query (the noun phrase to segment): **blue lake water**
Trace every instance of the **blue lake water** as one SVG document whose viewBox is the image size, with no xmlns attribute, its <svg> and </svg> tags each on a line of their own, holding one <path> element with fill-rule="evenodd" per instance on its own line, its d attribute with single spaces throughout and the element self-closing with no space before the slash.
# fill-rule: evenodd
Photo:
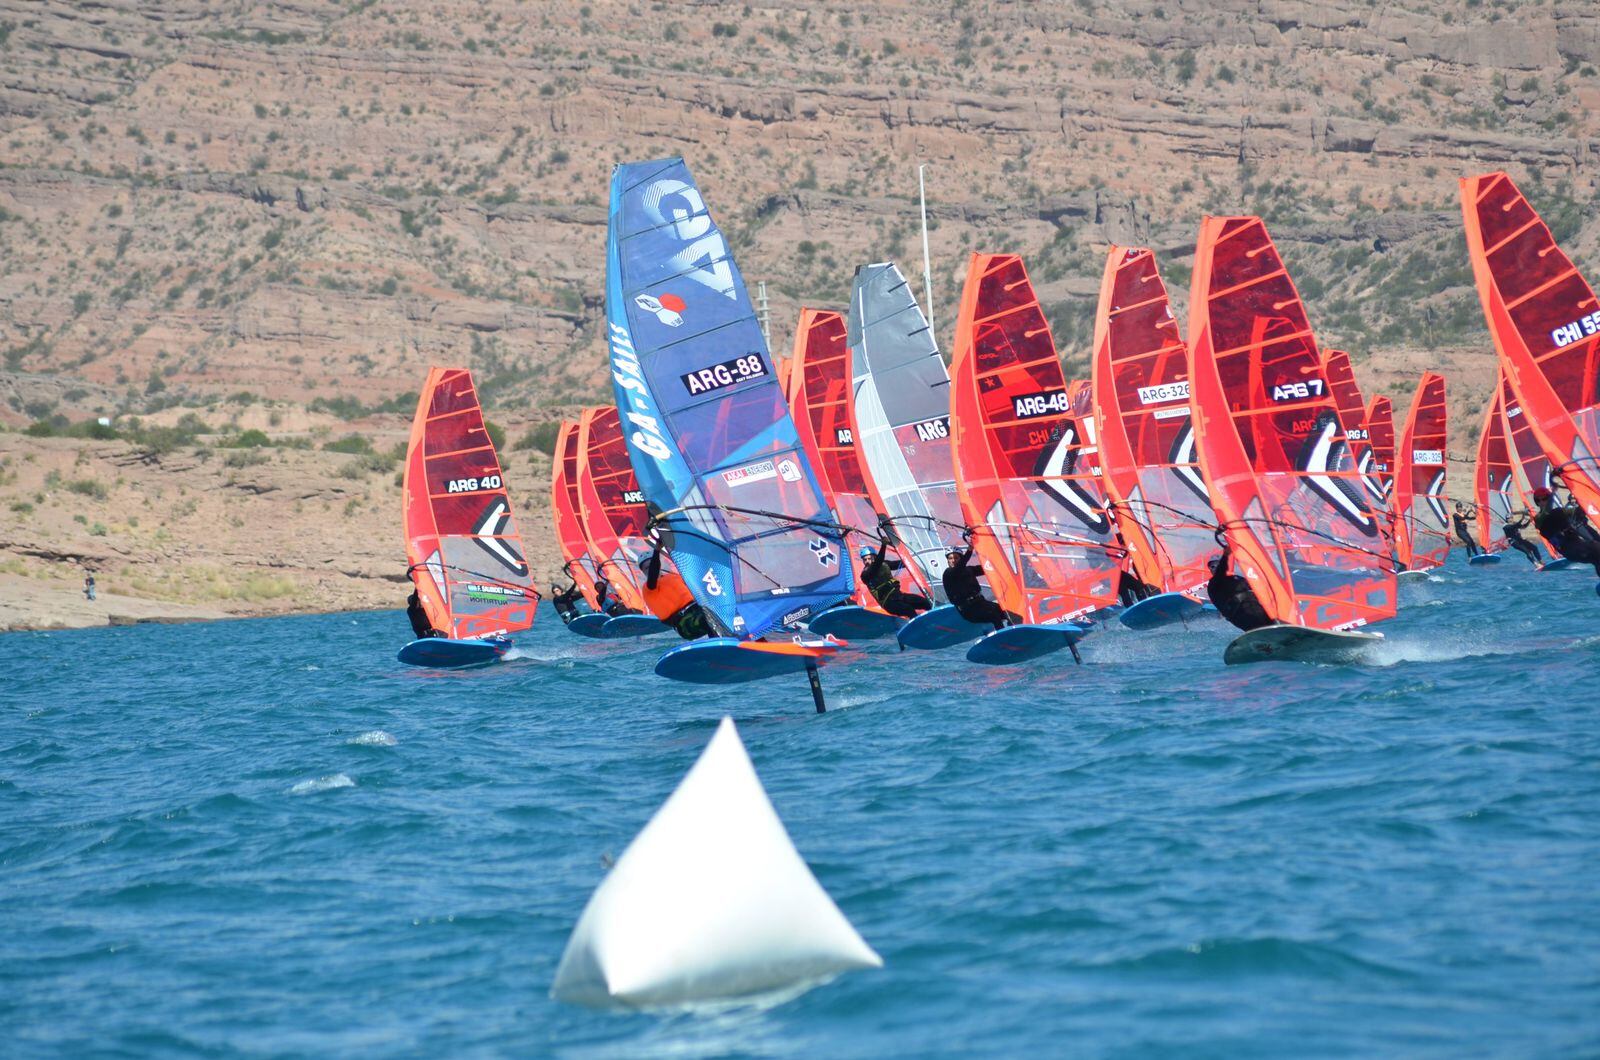
<svg viewBox="0 0 1600 1060">
<path fill-rule="evenodd" d="M 1110 629 L 1086 639 L 1081 668 L 1064 655 L 1007 671 L 970 667 L 957 652 L 900 654 L 881 648 L 823 672 L 833 710 L 815 716 L 803 678 L 719 690 L 672 684 L 649 672 L 667 638 L 624 644 L 577 641 L 546 611 L 512 663 L 464 674 L 420 673 L 393 661 L 408 628 L 401 612 L 0 636 L 11 664 L 0 692 L 0 1026 L 6 1055 L 514 1055 L 613 1056 L 1306 1055 L 1567 1056 L 1600 1053 L 1600 617 L 1592 574 L 1532 574 L 1520 558 L 1470 571 L 1456 559 L 1430 582 L 1409 586 L 1379 667 L 1221 666 L 1230 631 L 1217 622 L 1146 634 Z M 566 938 L 603 871 L 671 791 L 726 712 L 732 715 L 801 854 L 887 967 L 845 976 L 782 1005 L 698 1014 L 612 1014 L 559 1005 L 546 995 Z"/>
</svg>

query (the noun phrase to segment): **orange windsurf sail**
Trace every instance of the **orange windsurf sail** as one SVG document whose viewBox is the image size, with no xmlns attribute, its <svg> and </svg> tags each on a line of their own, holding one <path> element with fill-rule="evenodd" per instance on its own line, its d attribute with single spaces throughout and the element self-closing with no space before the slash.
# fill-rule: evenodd
<svg viewBox="0 0 1600 1060">
<path fill-rule="evenodd" d="M 1593 290 L 1555 241 L 1549 229 L 1505 173 L 1493 173 L 1461 180 L 1461 198 L 1468 248 L 1486 321 L 1516 402 L 1547 457 L 1591 519 L 1600 518 L 1600 344 L 1600 304 Z"/>
<path fill-rule="evenodd" d="M 520 537 L 516 529 L 497 456 L 487 431 L 469 370 L 433 367 L 426 379 L 414 418 L 403 477 L 404 521 L 408 562 L 419 597 L 433 627 L 456 639 L 508 634 L 531 627 L 540 594 L 533 588 Z"/>
<path fill-rule="evenodd" d="M 1395 555 L 1405 569 L 1424 570 L 1443 565 L 1451 545 L 1450 521 L 1445 490 L 1447 469 L 1446 458 L 1447 420 L 1444 376 L 1428 371 L 1422 377 L 1409 412 L 1397 454 L 1394 501 Z"/>
<path fill-rule="evenodd" d="M 951 374 L 954 447 L 958 495 L 990 585 L 1000 606 L 1032 623 L 1064 622 L 1115 601 L 1119 568 L 1113 556 L 1115 534 L 1099 479 L 1080 458 L 1085 433 L 1070 405 L 1066 383 L 1051 333 L 1020 257 L 1013 255 L 974 254 L 970 261 L 958 317 Z"/>
<path fill-rule="evenodd" d="M 578 498 L 575 479 L 578 467 L 578 425 L 569 421 L 562 421 L 553 455 L 552 480 L 552 515 L 559 546 L 564 560 L 563 571 L 575 581 L 590 608 L 598 611 L 598 598 L 595 585 L 595 567 L 578 513 Z"/>
<path fill-rule="evenodd" d="M 653 549 L 643 534 L 647 512 L 630 463 L 615 406 L 586 408 L 580 417 L 577 432 L 577 491 L 579 519 L 598 573 L 625 608 L 642 613 L 647 611 L 642 588 L 644 576 L 640 565 Z"/>
<path fill-rule="evenodd" d="M 1277 622 L 1326 629 L 1340 629 L 1393 617 L 1396 607 L 1395 581 L 1381 529 L 1353 467 L 1342 466 L 1343 429 L 1304 308 L 1263 222 L 1257 217 L 1206 217 L 1198 240 L 1191 296 L 1189 379 L 1201 466 L 1215 514 L 1224 527 L 1238 567 L 1267 613 Z"/>
<path fill-rule="evenodd" d="M 1104 482 L 1135 572 L 1149 586 L 1198 596 L 1209 576 L 1206 560 L 1216 553 L 1211 506 L 1196 461 L 1185 347 L 1151 250 L 1112 246 L 1108 253 L 1097 312 L 1092 373 L 1101 466 Z"/>
</svg>

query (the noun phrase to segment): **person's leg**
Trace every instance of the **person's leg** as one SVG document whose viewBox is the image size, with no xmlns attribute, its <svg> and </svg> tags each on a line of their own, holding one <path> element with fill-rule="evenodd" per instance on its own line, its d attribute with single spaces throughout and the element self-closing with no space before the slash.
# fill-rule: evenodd
<svg viewBox="0 0 1600 1060">
<path fill-rule="evenodd" d="M 930 609 L 931 604 L 928 599 L 920 595 L 901 592 L 896 592 L 883 601 L 882 605 L 888 613 L 905 618 L 914 618 L 919 613 Z"/>
</svg>

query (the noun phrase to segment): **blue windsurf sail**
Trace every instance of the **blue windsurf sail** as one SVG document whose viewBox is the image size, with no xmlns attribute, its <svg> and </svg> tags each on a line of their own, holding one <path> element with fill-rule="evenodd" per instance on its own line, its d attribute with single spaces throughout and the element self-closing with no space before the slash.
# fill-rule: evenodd
<svg viewBox="0 0 1600 1060">
<path fill-rule="evenodd" d="M 608 342 L 616 402 L 640 489 L 680 573 L 720 634 L 751 638 L 795 625 L 851 594 L 854 582 L 848 550 L 801 443 L 741 275 L 682 158 L 616 165 L 612 177 L 607 248 Z"/>
</svg>

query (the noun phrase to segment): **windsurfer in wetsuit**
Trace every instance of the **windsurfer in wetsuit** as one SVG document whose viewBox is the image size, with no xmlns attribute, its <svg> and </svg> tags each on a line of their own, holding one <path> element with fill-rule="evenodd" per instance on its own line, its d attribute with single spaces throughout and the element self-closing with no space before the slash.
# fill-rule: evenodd
<svg viewBox="0 0 1600 1060">
<path fill-rule="evenodd" d="M 1468 527 L 1468 517 L 1461 502 L 1456 502 L 1452 516 L 1452 521 L 1455 534 L 1467 550 L 1469 559 L 1480 554 L 1481 550 L 1473 538 Z"/>
<path fill-rule="evenodd" d="M 984 596 L 979 583 L 981 568 L 967 565 L 974 552 L 969 531 L 962 534 L 969 541 L 965 552 L 951 550 L 947 556 L 947 566 L 942 576 L 942 583 L 947 597 L 964 619 L 975 624 L 990 623 L 998 631 L 1011 623 L 1008 615 L 998 604 Z"/>
<path fill-rule="evenodd" d="M 447 634 L 434 629 L 415 587 L 407 599 L 407 616 L 411 624 L 416 639 L 440 638 L 447 639 Z"/>
<path fill-rule="evenodd" d="M 1600 575 L 1600 536 L 1589 523 L 1581 507 L 1573 499 L 1564 505 L 1557 505 L 1550 490 L 1541 486 L 1533 491 L 1533 498 L 1538 508 L 1533 524 L 1540 534 L 1562 557 L 1576 562 L 1594 564 L 1596 575 Z"/>
<path fill-rule="evenodd" d="M 620 599 L 610 595 L 610 588 L 608 580 L 602 572 L 595 580 L 596 599 L 598 610 L 612 617 L 623 615 L 638 614 L 625 606 Z"/>
<path fill-rule="evenodd" d="M 876 553 L 868 546 L 862 546 L 859 555 L 866 562 L 859 577 L 881 608 L 889 614 L 910 619 L 931 608 L 931 602 L 924 596 L 906 592 L 901 587 L 894 572 L 904 568 L 901 561 L 889 559 L 887 555 L 891 540 L 885 535 Z"/>
<path fill-rule="evenodd" d="M 665 623 L 670 626 L 686 641 L 711 636 L 713 631 L 705 613 L 695 601 L 683 578 L 675 572 L 662 570 L 660 543 L 641 564 L 641 569 L 645 575 L 643 594 L 647 607 Z"/>
<path fill-rule="evenodd" d="M 1230 546 L 1218 536 L 1223 549 L 1220 555 L 1207 563 L 1212 573 L 1207 584 L 1207 591 L 1212 603 L 1227 621 L 1245 632 L 1275 623 L 1259 602 L 1248 580 L 1241 575 L 1228 573 Z"/>
<path fill-rule="evenodd" d="M 577 585 L 574 579 L 568 587 L 561 589 L 552 584 L 551 588 L 552 598 L 552 603 L 564 624 L 568 624 L 580 614 L 577 606 L 582 597 Z"/>
<path fill-rule="evenodd" d="M 1516 549 L 1523 554 L 1537 567 L 1545 561 L 1538 547 L 1521 536 L 1522 531 L 1530 526 L 1532 519 L 1532 512 L 1525 510 L 1519 515 L 1502 525 L 1502 531 L 1510 548 Z"/>
</svg>

